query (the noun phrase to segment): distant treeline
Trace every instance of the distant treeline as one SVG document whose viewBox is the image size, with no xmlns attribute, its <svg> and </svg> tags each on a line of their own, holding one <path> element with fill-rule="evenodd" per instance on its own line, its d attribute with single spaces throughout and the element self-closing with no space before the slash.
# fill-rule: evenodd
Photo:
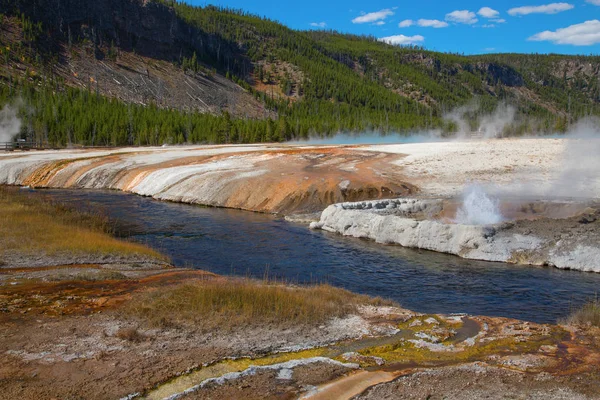
<svg viewBox="0 0 600 400">
<path fill-rule="evenodd" d="M 394 46 L 383 43 L 373 37 L 344 34 L 333 31 L 295 31 L 274 21 L 239 10 L 212 6 L 200 7 L 191 6 L 182 1 L 154 0 L 173 7 L 180 18 L 204 32 L 221 38 L 226 43 L 240 43 L 239 52 L 221 52 L 209 41 L 202 49 L 203 60 L 221 71 L 248 79 L 256 78 L 243 61 L 248 57 L 255 63 L 261 62 L 272 63 L 285 62 L 298 67 L 306 78 L 284 83 L 295 87 L 302 96 L 302 102 L 324 101 L 347 104 L 351 108 L 375 110 L 374 124 L 382 126 L 378 117 L 393 114 L 414 114 L 417 119 L 400 125 L 415 127 L 438 126 L 440 118 L 457 107 L 467 104 L 475 97 L 481 98 L 482 112 L 492 112 L 500 103 L 509 103 L 517 107 L 518 115 L 546 126 L 561 128 L 573 121 L 588 115 L 600 115 L 600 81 L 595 73 L 583 73 L 588 69 L 599 69 L 600 57 L 526 54 L 494 54 L 474 56 L 428 51 L 418 46 Z"/>
<path fill-rule="evenodd" d="M 234 119 L 226 111 L 221 115 L 215 115 L 160 108 L 152 104 L 148 106 L 128 104 L 101 96 L 90 90 L 67 87 L 56 83 L 22 83 L 0 85 L 0 106 L 11 104 L 19 109 L 19 115 L 22 121 L 20 137 L 39 142 L 57 146 L 73 144 L 105 146 L 138 145 L 153 145 L 187 143 L 241 143 L 274 142 L 305 138 L 317 133 L 322 134 L 335 133 L 340 131 L 389 130 L 405 131 L 420 126 L 424 128 L 428 122 L 423 118 L 410 114 L 387 114 L 366 110 L 359 113 L 346 105 L 323 102 L 313 103 L 302 103 L 295 107 L 289 107 L 279 104 L 281 116 L 277 119 Z"/>
<path fill-rule="evenodd" d="M 370 131 L 407 133 L 436 129 L 447 135 L 457 130 L 456 123 L 435 117 L 352 108 L 348 104 L 324 102 L 299 102 L 292 106 L 266 99 L 273 109 L 279 111 L 278 119 L 236 119 L 226 112 L 216 115 L 160 108 L 153 104 L 147 106 L 127 103 L 102 96 L 91 90 L 74 88 L 55 83 L 21 83 L 0 85 L 0 107 L 8 104 L 18 109 L 18 114 L 22 121 L 19 137 L 40 143 L 56 146 L 64 146 L 74 144 L 92 146 L 152 145 L 194 143 L 210 143 L 215 144 L 277 142 L 304 139 L 315 136 L 326 136 L 341 132 L 366 132 Z M 568 127 L 566 118 L 520 118 L 506 125 L 504 135 L 523 135 L 538 132 L 546 133 L 567 131 Z M 468 112 L 463 116 L 476 131 L 479 118 L 493 110 L 492 105 L 481 102 L 477 112 Z"/>
<path fill-rule="evenodd" d="M 276 22 L 240 11 L 214 7 L 197 7 L 169 0 L 154 0 L 173 8 L 178 18 L 197 30 L 198 37 L 169 61 L 190 73 L 211 70 L 236 82 L 261 101 L 274 117 L 263 119 L 235 118 L 227 112 L 215 115 L 127 103 L 101 96 L 92 84 L 87 89 L 68 87 L 61 78 L 52 74 L 52 65 L 58 62 L 56 54 L 45 54 L 38 42 L 49 36 L 39 22 L 31 22 L 25 14 L 18 16 L 23 38 L 11 44 L 0 36 L 0 66 L 27 63 L 36 66 L 37 73 L 28 70 L 21 79 L 6 74 L 0 82 L 0 106 L 10 102 L 18 107 L 22 122 L 20 137 L 58 146 L 71 144 L 94 145 L 158 145 L 166 143 L 245 143 L 283 141 L 344 132 L 378 131 L 383 132 L 410 132 L 436 129 L 446 134 L 455 131 L 458 125 L 443 118 L 449 112 L 476 99 L 478 107 L 464 115 L 471 129 L 476 129 L 482 116 L 493 113 L 499 104 L 511 104 L 517 111 L 514 123 L 507 125 L 504 134 L 515 135 L 537 132 L 559 132 L 567 130 L 572 122 L 588 115 L 600 115 L 600 80 L 579 66 L 598 66 L 598 57 L 582 57 L 508 54 L 504 55 L 466 56 L 432 52 L 416 47 L 389 46 L 371 37 L 349 35 L 331 31 L 294 31 Z M 257 80 L 279 85 L 284 96 L 276 96 L 255 89 Z M 277 66 L 284 75 L 270 74 L 272 66 Z M 111 42 L 108 56 L 116 52 L 115 43 Z M 7 19 L 0 14 L 0 27 Z"/>
</svg>

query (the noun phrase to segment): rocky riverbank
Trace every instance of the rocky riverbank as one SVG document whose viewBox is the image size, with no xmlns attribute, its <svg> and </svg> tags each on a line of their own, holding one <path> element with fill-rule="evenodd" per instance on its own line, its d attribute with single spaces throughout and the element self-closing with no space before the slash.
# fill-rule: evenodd
<svg viewBox="0 0 600 400">
<path fill-rule="evenodd" d="M 0 398 L 12 399 L 65 398 L 111 399 L 120 398 L 174 399 L 179 398 L 340 398 L 390 396 L 398 399 L 406 392 L 415 397 L 425 391 L 434 398 L 458 391 L 474 396 L 483 392 L 499 398 L 508 384 L 516 397 L 534 392 L 547 399 L 599 398 L 600 332 L 592 326 L 544 325 L 502 318 L 460 315 L 418 314 L 393 303 L 354 294 L 328 286 L 303 287 L 227 278 L 199 270 L 175 269 L 155 250 L 110 237 L 100 217 L 78 213 L 56 204 L 31 199 L 17 190 L 2 191 L 0 290 Z M 86 237 L 84 244 L 72 238 Z M 426 386 L 413 387 L 418 380 Z"/>
<path fill-rule="evenodd" d="M 396 198 L 416 195 L 447 198 L 459 196 L 468 185 L 476 182 L 503 194 L 595 198 L 600 198 L 600 181 L 586 157 L 577 153 L 580 148 L 598 145 L 597 140 L 559 139 L 505 139 L 499 140 L 462 141 L 366 146 L 303 146 L 295 145 L 183 146 L 154 148 L 84 149 L 22 153 L 0 153 L 0 184 L 56 188 L 115 189 L 165 200 L 266 212 L 289 214 L 319 212 L 334 203 Z M 566 183 L 572 184 L 571 190 L 567 190 Z"/>
<path fill-rule="evenodd" d="M 382 173 L 397 156 L 363 151 L 341 147 L 237 146 L 203 147 L 141 148 L 95 151 L 77 150 L 12 155 L 0 154 L 0 184 L 21 185 L 43 188 L 115 189 L 163 200 L 283 214 L 321 211 L 331 203 L 402 196 L 418 191 L 416 187 L 403 181 L 401 174 L 393 171 Z"/>
<path fill-rule="evenodd" d="M 418 200 L 458 198 L 473 181 L 500 198 L 528 196 L 551 202 L 558 198 L 573 197 L 579 202 L 592 202 L 590 210 L 579 209 L 576 216 L 568 205 L 564 215 L 534 215 L 532 220 L 501 219 L 504 223 L 489 227 L 407 218 L 348 209 L 343 205 L 328 208 L 322 213 L 320 227 L 343 234 L 454 254 L 467 258 L 556 267 L 598 272 L 598 207 L 594 200 L 600 198 L 600 182 L 587 157 L 578 154 L 581 146 L 597 146 L 598 140 L 567 139 L 515 139 L 366 146 L 305 146 L 267 145 L 142 148 L 48 151 L 33 153 L 0 154 L 0 184 L 19 185 L 46 188 L 115 189 L 164 200 L 288 215 L 290 219 L 305 222 L 319 218 L 314 215 L 333 204 L 420 196 Z M 393 203 L 374 202 L 375 208 Z M 580 158 L 578 164 L 573 163 L 572 157 Z"/>
<path fill-rule="evenodd" d="M 526 217 L 488 225 L 476 225 L 444 219 L 443 200 L 404 199 L 338 204 L 330 206 L 321 214 L 320 222 L 312 222 L 311 227 L 354 237 L 371 239 L 380 243 L 395 244 L 457 255 L 463 258 L 553 267 L 591 272 L 600 272 L 600 204 L 593 202 L 583 203 L 578 206 L 571 204 L 554 204 L 555 212 L 568 210 L 572 215 L 564 214 L 559 218 L 553 218 L 543 214 L 543 209 L 536 213 L 534 202 L 523 202 L 520 207 L 533 210 Z"/>
<path fill-rule="evenodd" d="M 129 306 L 141 297 L 176 289 L 183 285 L 220 285 L 228 279 L 200 271 L 178 270 L 147 271 L 135 277 L 99 276 L 89 280 L 65 279 L 60 268 L 50 268 L 43 278 L 35 268 L 26 272 L 3 268 L 0 327 L 3 339 L 0 349 L 1 398 L 20 398 L 24 399 L 78 397 L 94 399 L 137 398 L 157 399 L 250 398 L 349 398 L 358 395 L 368 398 L 418 398 L 424 393 L 436 399 L 455 392 L 461 398 L 476 398 L 481 394 L 500 399 L 508 386 L 516 397 L 534 395 L 549 399 L 598 399 L 600 354 L 597 328 L 542 325 L 507 319 L 458 315 L 422 315 L 396 306 L 360 305 L 344 316 L 327 319 L 323 322 L 291 325 L 274 321 L 267 324 L 244 324 L 231 328 L 205 328 L 201 315 L 195 324 L 179 323 L 152 324 L 131 314 Z M 127 275 L 128 270 L 113 266 L 113 270 Z M 69 266 L 84 270 L 101 266 Z M 300 288 L 290 288 L 286 290 L 311 290 Z"/>
</svg>

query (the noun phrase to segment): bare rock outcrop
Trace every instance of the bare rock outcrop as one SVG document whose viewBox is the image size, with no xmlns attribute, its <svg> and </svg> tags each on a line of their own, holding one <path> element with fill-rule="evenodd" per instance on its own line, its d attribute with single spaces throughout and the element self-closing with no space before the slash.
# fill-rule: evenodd
<svg viewBox="0 0 600 400">
<path fill-rule="evenodd" d="M 408 199 L 399 199 L 354 203 L 343 203 L 330 206 L 322 213 L 320 221 L 312 223 L 311 227 L 354 237 L 371 239 L 380 243 L 401 245 L 407 247 L 424 249 L 451 254 L 470 259 L 504 262 L 528 265 L 552 266 L 562 269 L 571 269 L 589 272 L 600 272 L 600 240 L 597 221 L 593 218 L 579 216 L 563 219 L 542 218 L 535 220 L 522 220 L 492 225 L 473 225 L 450 223 L 435 219 L 425 219 L 419 216 L 425 211 L 434 207 L 436 203 L 430 200 Z"/>
</svg>

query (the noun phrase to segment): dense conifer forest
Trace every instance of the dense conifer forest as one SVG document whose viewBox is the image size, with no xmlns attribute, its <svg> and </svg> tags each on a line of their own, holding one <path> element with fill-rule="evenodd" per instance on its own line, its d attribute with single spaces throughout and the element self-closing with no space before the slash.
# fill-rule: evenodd
<svg viewBox="0 0 600 400">
<path fill-rule="evenodd" d="M 505 127 L 504 135 L 563 132 L 578 119 L 590 115 L 600 115 L 600 58 L 589 56 L 498 54 L 475 56 L 438 53 L 414 46 L 402 47 L 385 44 L 372 37 L 357 36 L 331 31 L 294 31 L 276 22 L 240 11 L 213 7 L 195 7 L 174 1 L 101 0 L 87 12 L 49 10 L 50 0 L 1 0 L 5 13 L 0 16 L 0 104 L 16 108 L 22 122 L 18 136 L 57 146 L 73 144 L 105 146 L 192 143 L 244 143 L 282 141 L 336 133 L 370 131 L 407 133 L 434 129 L 448 135 L 457 129 L 456 123 L 444 117 L 461 106 L 464 118 L 476 129 L 479 120 L 501 105 L 511 105 L 516 111 L 514 122 Z M 132 70 L 141 69 L 127 62 L 135 57 L 149 66 L 135 72 L 146 83 L 153 83 L 154 68 L 171 68 L 178 73 L 176 80 L 188 79 L 222 86 L 227 98 L 207 105 L 208 111 L 198 111 L 198 103 L 207 104 L 208 99 L 182 91 L 183 102 L 170 104 L 149 84 L 151 95 L 138 102 L 134 96 L 140 87 L 131 89 L 131 98 L 122 88 L 120 75 L 98 78 L 97 68 Z M 169 33 L 160 24 L 150 33 L 98 21 L 103 7 L 124 8 L 118 20 L 153 18 L 159 16 L 172 19 Z M 253 115 L 231 106 L 233 99 L 243 103 L 252 97 L 262 108 Z M 165 44 L 155 37 L 171 35 Z M 222 84 L 219 78 L 231 83 L 231 87 Z"/>
</svg>

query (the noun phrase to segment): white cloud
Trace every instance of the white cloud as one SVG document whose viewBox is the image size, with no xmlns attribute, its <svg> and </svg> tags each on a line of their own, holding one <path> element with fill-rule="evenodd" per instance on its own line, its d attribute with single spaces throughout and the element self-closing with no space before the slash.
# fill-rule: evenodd
<svg viewBox="0 0 600 400">
<path fill-rule="evenodd" d="M 416 21 L 408 19 L 410 20 L 405 20 L 400 22 L 398 26 L 402 28 L 410 27 L 414 25 L 417 25 L 421 27 L 444 28 L 450 25 L 446 22 L 438 20 L 422 19 Z"/>
<path fill-rule="evenodd" d="M 399 35 L 384 37 L 377 40 L 393 45 L 400 45 L 415 44 L 423 42 L 425 38 L 420 35 L 411 36 Z"/>
<path fill-rule="evenodd" d="M 380 26 L 387 24 L 385 22 L 385 21 L 378 21 L 374 23 L 371 25 Z"/>
<path fill-rule="evenodd" d="M 482 25 L 482 28 L 494 28 L 497 26 L 494 24 L 486 24 Z"/>
<path fill-rule="evenodd" d="M 586 2 L 591 4 L 600 6 L 600 0 L 586 0 Z"/>
<path fill-rule="evenodd" d="M 312 27 L 320 28 L 324 28 L 328 25 L 324 22 L 314 22 L 310 23 L 311 28 Z"/>
<path fill-rule="evenodd" d="M 496 23 L 506 23 L 506 20 L 501 18 L 497 19 L 493 19 L 492 21 Z"/>
<path fill-rule="evenodd" d="M 386 19 L 387 17 L 395 15 L 393 9 L 384 9 L 376 12 L 367 13 L 353 19 L 351 23 L 358 24 L 367 23 L 371 23 Z"/>
<path fill-rule="evenodd" d="M 422 19 L 417 20 L 417 24 L 421 27 L 443 28 L 444 28 L 449 26 L 447 22 L 436 20 Z"/>
<path fill-rule="evenodd" d="M 513 16 L 519 15 L 540 14 L 555 14 L 575 8 L 574 5 L 567 3 L 551 3 L 551 4 L 536 6 L 526 6 L 509 9 L 508 13 Z"/>
<path fill-rule="evenodd" d="M 468 10 L 457 10 L 450 13 L 446 14 L 446 21 L 465 24 L 474 24 L 479 21 L 476 17 L 476 14 Z"/>
<path fill-rule="evenodd" d="M 492 18 L 498 18 L 500 14 L 498 11 L 493 9 L 489 7 L 482 7 L 478 12 L 477 14 L 485 18 L 491 19 Z"/>
<path fill-rule="evenodd" d="M 600 43 L 600 20 L 590 20 L 583 23 L 572 25 L 568 27 L 559 29 L 555 31 L 544 31 L 530 37 L 528 40 L 533 41 L 549 41 L 556 44 L 566 44 L 578 46 L 587 46 Z"/>
</svg>

